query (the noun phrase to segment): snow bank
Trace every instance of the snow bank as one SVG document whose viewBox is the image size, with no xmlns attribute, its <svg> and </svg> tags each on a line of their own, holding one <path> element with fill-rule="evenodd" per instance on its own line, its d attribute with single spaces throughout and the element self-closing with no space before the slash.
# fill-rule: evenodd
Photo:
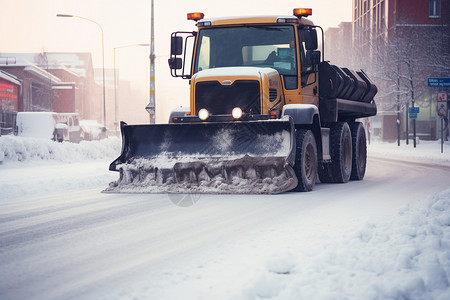
<svg viewBox="0 0 450 300">
<path fill-rule="evenodd" d="M 117 178 L 118 173 L 108 171 L 109 163 L 120 154 L 121 142 L 119 138 L 115 137 L 97 141 L 83 141 L 78 144 L 67 142 L 60 143 L 44 139 L 28 138 L 13 136 L 1 136 L 0 141 L 0 199 L 19 199 L 28 195 L 39 195 L 51 192 L 74 191 L 90 188 L 106 187 L 108 183 Z"/>
<path fill-rule="evenodd" d="M 450 189 L 422 201 L 409 205 L 400 210 L 396 216 L 387 220 L 382 219 L 376 220 L 344 233 L 339 238 L 327 239 L 318 236 L 316 243 L 304 245 L 295 242 L 295 237 L 292 237 L 294 246 L 284 253 L 279 253 L 269 256 L 265 264 L 246 284 L 243 291 L 243 299 L 450 299 L 449 277 L 450 279 Z"/>
<path fill-rule="evenodd" d="M 450 162 L 450 141 L 444 142 L 443 154 L 441 151 L 441 140 L 433 141 L 425 141 L 419 140 L 414 149 L 413 140 L 410 140 L 408 146 L 405 140 L 401 140 L 400 146 L 398 146 L 397 142 L 392 143 L 377 141 L 372 142 L 368 147 L 368 156 L 375 155 L 381 155 L 385 157 L 404 158 L 412 158 L 420 160 L 435 161 L 443 161 Z"/>
<path fill-rule="evenodd" d="M 56 124 L 57 114 L 52 112 L 19 112 L 17 115 L 17 121 L 18 135 L 22 137 L 33 137 L 43 139 L 52 140 Z"/>
<path fill-rule="evenodd" d="M 43 160 L 53 160 L 61 162 L 78 162 L 90 159 L 101 159 L 107 157 L 116 157 L 120 154 L 121 142 L 119 138 L 113 137 L 98 141 L 83 141 L 78 144 L 66 142 L 60 143 L 49 140 L 33 138 L 28 138 L 13 136 L 0 136 L 0 162 L 17 162 Z"/>
</svg>

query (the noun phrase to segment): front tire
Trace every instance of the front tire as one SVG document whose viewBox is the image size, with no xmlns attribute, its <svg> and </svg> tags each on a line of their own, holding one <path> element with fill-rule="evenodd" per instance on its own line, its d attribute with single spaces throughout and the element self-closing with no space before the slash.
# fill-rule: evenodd
<svg viewBox="0 0 450 300">
<path fill-rule="evenodd" d="M 294 170 L 298 179 L 298 186 L 293 190 L 297 191 L 304 192 L 312 191 L 315 185 L 317 172 L 317 147 L 314 135 L 310 130 L 300 129 L 296 131 L 296 156 L 295 161 Z"/>
</svg>

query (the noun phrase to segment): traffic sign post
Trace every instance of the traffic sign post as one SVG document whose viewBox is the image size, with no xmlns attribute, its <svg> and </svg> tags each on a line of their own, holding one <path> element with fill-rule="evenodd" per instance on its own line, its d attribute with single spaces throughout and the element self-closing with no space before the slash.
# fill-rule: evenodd
<svg viewBox="0 0 450 300">
<path fill-rule="evenodd" d="M 436 87 L 441 88 L 450 87 L 450 78 L 428 78 L 428 86 L 431 87 Z"/>
<path fill-rule="evenodd" d="M 417 117 L 420 111 L 420 108 L 418 107 L 409 107 L 409 118 L 412 119 L 417 119 Z"/>
<path fill-rule="evenodd" d="M 413 143 L 415 149 L 416 147 L 416 120 L 420 111 L 420 109 L 419 107 L 415 107 L 413 106 L 408 108 L 409 114 L 409 119 L 412 119 L 413 121 Z M 407 145 L 408 143 L 408 135 L 407 137 Z M 409 132 L 406 134 L 409 135 Z M 414 105 L 414 103 L 412 104 Z"/>
<path fill-rule="evenodd" d="M 445 92 L 439 92 L 437 98 L 437 113 L 439 117 L 443 118 L 447 116 L 447 108 L 448 110 L 447 103 L 447 93 Z"/>
<path fill-rule="evenodd" d="M 444 137 L 444 119 L 447 115 L 448 111 L 447 102 L 447 93 L 445 92 L 438 92 L 437 99 L 437 113 L 438 115 L 441 119 L 441 153 L 443 153 L 443 147 L 444 141 L 443 143 Z"/>
<path fill-rule="evenodd" d="M 441 91 L 439 91 L 437 97 L 437 113 L 440 118 L 441 118 L 441 153 L 443 153 L 444 125 L 444 118 L 446 118 L 448 114 L 447 99 L 448 101 L 447 92 Z M 428 78 L 428 86 L 431 87 L 436 87 L 440 89 L 449 88 L 450 86 L 450 78 Z"/>
<path fill-rule="evenodd" d="M 409 113 L 414 113 L 418 114 L 420 112 L 420 108 L 418 107 L 409 107 Z"/>
</svg>

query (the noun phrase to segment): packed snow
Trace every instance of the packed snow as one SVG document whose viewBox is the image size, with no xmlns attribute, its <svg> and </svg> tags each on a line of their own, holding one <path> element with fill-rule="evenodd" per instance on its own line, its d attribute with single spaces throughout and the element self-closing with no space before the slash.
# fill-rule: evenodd
<svg viewBox="0 0 450 300">
<path fill-rule="evenodd" d="M 246 155 L 242 157 L 221 159 L 214 158 L 199 160 L 195 157 L 185 157 L 183 162 L 176 161 L 172 158 L 168 158 L 167 161 L 175 161 L 170 165 L 165 167 L 166 163 L 158 163 L 164 158 L 160 156 L 153 159 L 137 158 L 128 163 L 116 165 L 121 174 L 120 178 L 116 181 L 111 183 L 105 192 L 131 193 L 164 193 L 239 194 L 274 194 L 289 191 L 296 187 L 298 182 L 293 169 L 290 165 L 286 165 L 286 157 L 251 157 Z M 195 161 L 185 161 L 193 158 Z"/>
<path fill-rule="evenodd" d="M 11 299 L 276 299 L 450 299 L 450 146 L 449 142 L 444 143 L 444 153 L 440 153 L 440 142 L 420 141 L 416 148 L 404 144 L 374 142 L 368 146 L 369 165 L 365 181 L 339 185 L 317 185 L 315 191 L 306 194 L 288 193 L 274 196 L 238 195 L 206 195 L 185 208 L 165 202 L 165 195 L 120 195 L 102 194 L 101 190 L 118 177 L 118 173 L 108 171 L 109 163 L 119 155 L 121 146 L 119 137 L 75 144 L 8 136 L 1 136 L 0 142 L 0 298 Z M 436 174 L 423 173 L 424 180 L 411 182 L 409 171 L 389 177 L 391 171 L 417 162 L 415 172 L 436 170 Z M 395 203 L 409 189 L 422 192 Z M 375 194 L 385 188 L 386 199 L 381 199 Z M 382 178 L 402 177 L 394 184 Z M 149 257 L 158 257 L 153 265 Z M 352 198 L 352 191 L 360 196 Z M 112 209 L 112 216 L 105 213 Z M 125 211 L 133 214 L 121 215 Z"/>
</svg>

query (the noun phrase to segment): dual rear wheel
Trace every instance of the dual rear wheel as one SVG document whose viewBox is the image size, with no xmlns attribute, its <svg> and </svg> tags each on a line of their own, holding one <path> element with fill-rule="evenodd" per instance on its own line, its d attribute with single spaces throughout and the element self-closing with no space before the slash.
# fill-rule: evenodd
<svg viewBox="0 0 450 300">
<path fill-rule="evenodd" d="M 322 165 L 318 170 L 319 180 L 324 183 L 345 183 L 351 180 L 362 180 L 365 174 L 367 158 L 367 151 L 365 130 L 361 122 L 353 122 L 349 123 L 345 122 L 338 122 L 330 125 L 330 150 L 331 162 L 322 164 Z"/>
<path fill-rule="evenodd" d="M 330 124 L 330 150 L 331 162 L 325 163 L 319 165 L 317 155 L 317 145 L 312 131 L 304 129 L 300 129 L 296 131 L 296 157 L 294 169 L 298 179 L 298 185 L 295 190 L 298 191 L 311 191 L 314 187 L 317 174 L 321 182 L 326 183 L 345 183 L 351 180 L 362 180 L 365 174 L 367 157 L 366 137 L 363 125 L 359 122 L 339 122 Z"/>
</svg>

